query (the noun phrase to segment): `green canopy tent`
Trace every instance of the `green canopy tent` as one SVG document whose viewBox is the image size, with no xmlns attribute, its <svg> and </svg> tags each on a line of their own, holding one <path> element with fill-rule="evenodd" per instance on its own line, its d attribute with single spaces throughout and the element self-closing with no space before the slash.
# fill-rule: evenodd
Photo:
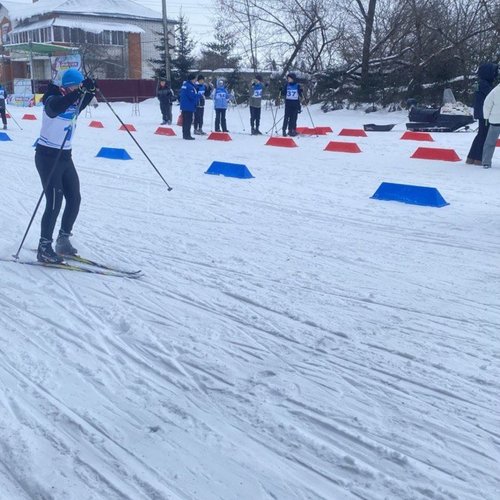
<svg viewBox="0 0 500 500">
<path fill-rule="evenodd" d="M 29 42 L 24 43 L 20 43 L 4 45 L 4 48 L 10 52 L 26 53 L 29 54 L 29 58 L 30 62 L 29 66 L 30 70 L 30 77 L 33 86 L 33 56 L 36 55 L 54 56 L 58 55 L 73 54 L 80 50 L 76 47 L 70 47 L 47 43 Z"/>
<path fill-rule="evenodd" d="M 78 48 L 74 47 L 70 47 L 53 44 L 45 43 L 29 42 L 24 43 L 10 44 L 4 45 L 4 48 L 10 51 L 22 52 L 39 55 L 46 55 L 50 56 L 55 55 L 60 55 L 77 52 Z"/>
</svg>

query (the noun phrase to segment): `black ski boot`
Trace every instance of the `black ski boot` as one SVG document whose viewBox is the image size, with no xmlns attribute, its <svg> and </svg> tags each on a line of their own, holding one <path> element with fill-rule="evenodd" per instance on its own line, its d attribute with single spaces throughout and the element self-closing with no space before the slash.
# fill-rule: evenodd
<svg viewBox="0 0 500 500">
<path fill-rule="evenodd" d="M 262 135 L 262 132 L 258 129 L 260 128 L 255 128 L 255 135 Z"/>
<path fill-rule="evenodd" d="M 55 253 L 52 247 L 52 241 L 44 238 L 40 238 L 40 240 L 37 252 L 37 260 L 42 263 L 59 264 L 63 262 L 63 257 Z"/>
<path fill-rule="evenodd" d="M 57 254 L 62 255 L 76 255 L 78 252 L 72 245 L 69 239 L 69 237 L 73 235 L 70 233 L 66 233 L 61 230 L 60 229 L 58 237 L 56 241 L 56 245 L 55 249 Z"/>
</svg>

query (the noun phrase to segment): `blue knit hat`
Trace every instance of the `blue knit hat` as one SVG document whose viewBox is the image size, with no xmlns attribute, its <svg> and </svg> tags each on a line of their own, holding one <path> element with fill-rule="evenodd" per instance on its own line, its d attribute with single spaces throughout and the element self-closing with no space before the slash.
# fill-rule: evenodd
<svg viewBox="0 0 500 500">
<path fill-rule="evenodd" d="M 83 75 L 77 69 L 71 68 L 67 70 L 66 70 L 62 77 L 62 87 L 67 87 L 75 85 L 79 85 L 84 79 Z"/>
</svg>

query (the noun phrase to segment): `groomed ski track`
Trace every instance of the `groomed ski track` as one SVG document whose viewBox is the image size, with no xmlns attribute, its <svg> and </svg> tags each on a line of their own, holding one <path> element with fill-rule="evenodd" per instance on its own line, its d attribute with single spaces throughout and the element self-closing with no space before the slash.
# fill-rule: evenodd
<svg viewBox="0 0 500 500">
<path fill-rule="evenodd" d="M 146 275 L 137 281 L 2 264 L 0 270 L 0 496 L 9 500 L 237 499 L 495 500 L 500 489 L 500 330 L 499 262 L 500 224 L 500 164 L 486 172 L 475 166 L 409 159 L 419 143 L 398 140 L 403 128 L 357 140 L 364 153 L 350 156 L 321 151 L 342 127 L 360 127 L 367 116 L 357 112 L 313 113 L 316 124 L 333 126 L 335 134 L 305 139 L 293 150 L 264 146 L 267 138 L 235 135 L 231 143 L 154 136 L 159 113 L 155 101 L 141 104 L 141 117 L 130 117 L 130 105 L 114 104 L 126 123 L 135 123 L 138 139 L 174 189 L 170 194 L 104 105 L 79 122 L 73 155 L 80 174 L 83 202 L 73 241 L 84 256 L 128 268 L 141 268 Z M 31 149 L 39 123 L 22 122 L 24 132 L 9 126 L 13 143 L 0 143 L 3 177 L 0 189 L 0 249 L 5 257 L 15 251 L 40 191 Z M 383 180 L 438 187 L 451 206 L 434 209 L 368 199 Z M 213 160 L 245 163 L 256 178 L 248 182 L 203 174 Z M 464 159 L 473 134 L 433 134 L 436 147 L 453 147 Z M 101 146 L 126 148 L 135 161 L 121 162 L 93 158 Z M 102 120 L 106 128 L 99 132 L 86 126 L 91 119 Z M 36 246 L 39 216 L 25 248 Z M 241 125 L 235 110 L 228 113 L 229 128 Z M 263 129 L 271 127 L 271 114 L 264 112 Z M 393 121 L 395 116 L 376 113 L 378 121 Z M 18 121 L 22 110 L 11 109 Z"/>
</svg>

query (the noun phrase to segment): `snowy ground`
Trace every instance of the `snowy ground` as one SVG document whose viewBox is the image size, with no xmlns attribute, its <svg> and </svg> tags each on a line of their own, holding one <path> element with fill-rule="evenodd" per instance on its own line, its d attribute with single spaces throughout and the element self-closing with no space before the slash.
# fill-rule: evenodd
<svg viewBox="0 0 500 500">
<path fill-rule="evenodd" d="M 233 133 L 233 142 L 191 141 L 152 134 L 160 121 L 156 101 L 141 104 L 141 116 L 132 116 L 130 104 L 114 105 L 125 121 L 137 126 L 136 136 L 173 188 L 170 194 L 105 105 L 80 118 L 73 154 L 81 177 L 83 201 L 73 240 L 83 256 L 146 271 L 141 280 L 94 276 L 6 263 L 0 263 L 0 498 L 8 500 L 237 499 L 497 500 L 500 489 L 500 256 L 500 157 L 490 171 L 465 164 L 409 159 L 416 147 L 429 144 L 398 140 L 404 129 L 405 113 L 312 112 L 315 125 L 331 125 L 335 133 L 320 137 L 301 137 L 295 150 L 265 146 L 266 138 Z M 0 255 L 5 258 L 16 250 L 41 189 L 31 150 L 41 122 L 20 121 L 25 110 L 10 108 L 25 130 L 10 123 L 11 142 L 0 142 L 2 181 L 0 188 Z M 437 209 L 369 199 L 382 181 L 436 186 L 451 205 Z M 358 139 L 362 154 L 342 154 L 322 151 L 341 129 L 371 123 L 399 123 L 393 131 Z M 256 178 L 246 181 L 203 174 L 213 160 L 245 163 Z M 470 133 L 434 134 L 435 147 L 453 147 L 464 159 L 474 135 Z M 125 147 L 134 159 L 124 162 L 94 158 L 100 146 Z M 38 238 L 39 214 L 21 257 L 30 259 Z M 227 118 L 230 131 L 243 131 L 238 113 L 233 109 Z M 104 130 L 86 127 L 92 118 L 104 122 Z M 262 130 L 270 128 L 271 113 L 264 111 Z M 304 110 L 299 125 L 311 125 Z M 240 110 L 248 133 L 247 108 Z"/>
</svg>

